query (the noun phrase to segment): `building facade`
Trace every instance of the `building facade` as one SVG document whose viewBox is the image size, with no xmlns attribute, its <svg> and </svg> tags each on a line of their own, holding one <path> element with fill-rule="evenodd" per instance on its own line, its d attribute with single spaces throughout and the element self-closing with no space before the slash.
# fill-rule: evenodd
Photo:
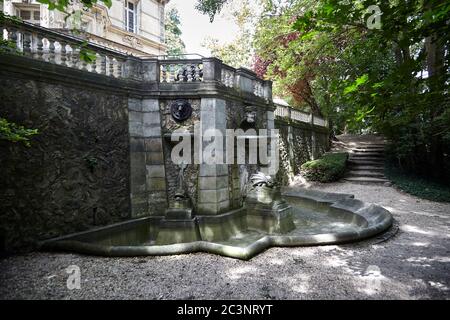
<svg viewBox="0 0 450 320">
<path fill-rule="evenodd" d="M 139 56 L 164 55 L 166 51 L 166 47 L 164 43 L 164 18 L 165 6 L 170 0 L 112 0 L 112 5 L 110 9 L 101 3 L 95 4 L 90 11 L 72 15 L 69 19 L 65 19 L 65 14 L 56 10 L 48 10 L 47 6 L 40 4 L 35 0 L 4 0 L 2 10 L 7 14 L 17 16 L 23 20 L 44 27 L 70 33 L 72 29 L 82 30 L 76 34 L 92 42 L 130 55 Z M 70 9 L 77 10 L 82 9 L 80 4 L 75 4 Z"/>
</svg>

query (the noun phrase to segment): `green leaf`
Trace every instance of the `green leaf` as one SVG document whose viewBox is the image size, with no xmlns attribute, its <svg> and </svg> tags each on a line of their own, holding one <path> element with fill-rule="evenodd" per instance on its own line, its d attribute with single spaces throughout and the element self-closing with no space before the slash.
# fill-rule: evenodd
<svg viewBox="0 0 450 320">
<path fill-rule="evenodd" d="M 95 52 L 89 49 L 81 47 L 79 55 L 80 55 L 80 59 L 88 63 L 92 63 L 96 61 L 96 56 Z"/>
<path fill-rule="evenodd" d="M 10 122 L 4 118 L 0 118 L 0 139 L 8 141 L 15 143 L 20 142 L 24 144 L 25 146 L 30 147 L 30 138 L 33 136 L 38 134 L 38 129 L 28 129 L 22 126 L 16 124 L 12 122 Z"/>
<path fill-rule="evenodd" d="M 359 86 L 366 83 L 367 82 L 369 78 L 368 74 L 364 74 L 364 75 L 356 79 L 356 85 Z"/>
<path fill-rule="evenodd" d="M 357 90 L 359 87 L 367 82 L 369 78 L 368 74 L 365 74 L 360 77 L 357 78 L 354 83 L 349 86 L 345 87 L 344 91 L 344 95 L 357 91 Z"/>
</svg>

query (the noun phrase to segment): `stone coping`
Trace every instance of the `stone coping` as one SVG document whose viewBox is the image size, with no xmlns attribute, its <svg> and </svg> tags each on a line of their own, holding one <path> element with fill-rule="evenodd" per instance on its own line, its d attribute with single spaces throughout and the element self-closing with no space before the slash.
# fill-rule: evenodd
<svg viewBox="0 0 450 320">
<path fill-rule="evenodd" d="M 367 226 L 358 231 L 347 231 L 331 233 L 296 235 L 266 235 L 245 247 L 234 246 L 218 243 L 202 241 L 165 245 L 110 246 L 91 243 L 75 240 L 99 231 L 103 232 L 119 226 L 125 224 L 129 227 L 136 224 L 152 220 L 148 218 L 143 218 L 94 230 L 45 241 L 40 244 L 41 249 L 46 250 L 75 252 L 92 255 L 117 257 L 144 256 L 157 256 L 204 252 L 245 260 L 249 260 L 259 253 L 271 247 L 305 246 L 338 244 L 359 241 L 376 235 L 389 229 L 393 223 L 393 218 L 389 211 L 379 206 L 372 204 L 368 204 L 353 198 L 353 195 L 347 194 L 328 193 L 311 190 L 302 189 L 300 190 L 287 190 L 282 194 L 286 196 L 310 200 L 320 203 L 327 203 L 333 209 L 346 211 L 364 218 L 367 222 Z M 154 216 L 153 220 L 162 219 Z"/>
</svg>

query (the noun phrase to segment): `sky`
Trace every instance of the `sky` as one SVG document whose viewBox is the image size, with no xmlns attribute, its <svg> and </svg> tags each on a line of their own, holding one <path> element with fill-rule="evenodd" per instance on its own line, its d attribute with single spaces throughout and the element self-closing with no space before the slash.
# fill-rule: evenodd
<svg viewBox="0 0 450 320">
<path fill-rule="evenodd" d="M 205 38 L 210 37 L 218 39 L 220 43 L 224 43 L 232 41 L 238 29 L 234 22 L 223 15 L 216 16 L 214 22 L 210 23 L 208 16 L 202 14 L 195 9 L 196 0 L 171 0 L 168 5 L 167 8 L 174 6 L 178 9 L 182 25 L 181 24 L 182 35 L 181 37 L 185 44 L 187 53 L 196 53 L 209 57 L 211 52 L 207 49 L 202 47 L 201 44 Z"/>
</svg>

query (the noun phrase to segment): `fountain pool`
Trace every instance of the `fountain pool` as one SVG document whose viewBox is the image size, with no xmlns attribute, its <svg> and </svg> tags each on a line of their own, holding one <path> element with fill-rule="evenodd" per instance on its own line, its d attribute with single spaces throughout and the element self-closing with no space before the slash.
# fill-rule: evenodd
<svg viewBox="0 0 450 320">
<path fill-rule="evenodd" d="M 136 256 L 167 255 L 200 252 L 206 252 L 246 260 L 270 247 L 279 246 L 306 246 L 344 243 L 357 241 L 374 236 L 390 228 L 393 221 L 391 214 L 382 207 L 357 200 L 348 194 L 327 193 L 303 189 L 287 189 L 282 193 L 283 199 L 291 206 L 292 227 L 282 230 L 261 227 L 261 223 L 255 223 L 251 216 L 252 208 L 246 207 L 213 217 L 203 216 L 194 216 L 195 226 L 189 241 L 183 242 L 186 238 L 182 231 L 172 230 L 170 240 L 165 236 L 165 243 L 157 243 L 159 231 L 164 227 L 164 215 L 137 219 L 42 242 L 40 247 L 45 250 L 61 250 L 101 256 Z"/>
</svg>

